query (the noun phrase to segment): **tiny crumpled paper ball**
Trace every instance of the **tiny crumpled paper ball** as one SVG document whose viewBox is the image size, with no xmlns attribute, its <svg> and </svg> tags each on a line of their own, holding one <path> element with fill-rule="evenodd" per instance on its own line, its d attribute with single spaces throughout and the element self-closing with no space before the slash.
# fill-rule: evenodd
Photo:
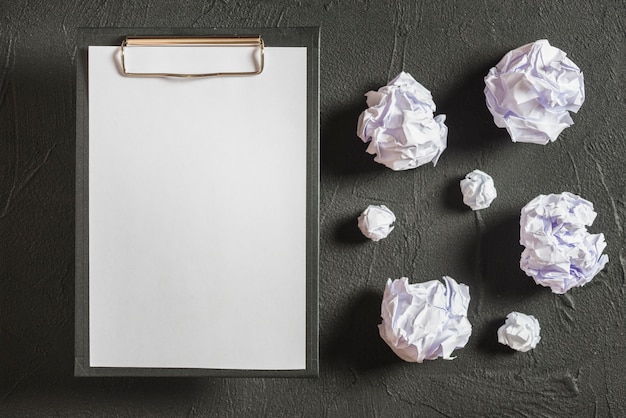
<svg viewBox="0 0 626 418">
<path fill-rule="evenodd" d="M 506 345 L 515 350 L 522 352 L 526 352 L 536 347 L 540 340 L 540 326 L 538 320 L 533 316 L 513 311 L 507 315 L 506 322 L 497 330 L 498 340 L 499 343 Z"/>
<path fill-rule="evenodd" d="M 358 121 L 357 134 L 365 143 L 369 142 L 366 152 L 376 156 L 373 160 L 397 171 L 411 169 L 431 162 L 435 165 L 447 145 L 447 128 L 444 123 L 445 115 L 433 116 L 436 107 L 429 90 L 416 81 L 409 73 L 401 72 L 397 77 L 377 91 L 370 91 L 366 93 L 368 109 L 362 112 Z"/>
<path fill-rule="evenodd" d="M 387 281 L 381 306 L 382 322 L 379 327 L 380 336 L 400 358 L 408 362 L 422 363 L 424 359 L 433 360 L 439 357 L 446 359 L 454 359 L 451 355 L 453 350 L 463 348 L 469 340 L 472 330 L 467 314 L 470 298 L 468 285 L 458 284 L 452 277 L 444 276 L 445 285 L 437 279 L 423 283 L 409 284 L 406 277 Z"/>
<path fill-rule="evenodd" d="M 508 52 L 495 67 L 491 68 L 485 79 L 485 88 L 486 104 L 498 127 L 507 129 L 513 142 L 524 142 L 544 145 L 555 140 L 563 130 L 573 124 L 569 111 L 577 112 L 583 103 L 585 96 L 583 75 L 578 66 L 567 57 L 565 52 L 550 45 L 547 40 L 539 40 Z"/>
<path fill-rule="evenodd" d="M 384 205 L 369 205 L 361 214 L 358 218 L 358 226 L 364 236 L 365 236 L 373 241 L 378 241 L 387 237 L 394 228 L 392 225 L 396 218 L 393 212 Z"/>
<path fill-rule="evenodd" d="M 597 215 L 591 202 L 569 192 L 559 194 L 539 195 L 522 208 L 520 219 L 520 242 L 525 248 L 520 257 L 520 268 L 539 285 L 550 287 L 553 293 L 562 294 L 574 287 L 584 286 L 608 263 L 608 256 L 601 253 L 607 245 L 603 234 L 592 234 L 587 231 L 586 226 L 591 226 Z"/>
<path fill-rule="evenodd" d="M 495 188 L 494 182 L 492 177 L 486 173 L 480 170 L 474 170 L 466 175 L 464 179 L 460 181 L 460 186 L 463 197 L 463 202 L 474 211 L 482 209 L 488 208 L 497 196 L 497 192 Z"/>
</svg>

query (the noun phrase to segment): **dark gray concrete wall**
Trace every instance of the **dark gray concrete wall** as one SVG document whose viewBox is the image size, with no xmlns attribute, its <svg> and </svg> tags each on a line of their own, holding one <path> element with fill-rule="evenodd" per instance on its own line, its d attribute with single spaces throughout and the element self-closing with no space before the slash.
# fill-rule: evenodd
<svg viewBox="0 0 626 418">
<path fill-rule="evenodd" d="M 79 1 L 3 0 L 0 6 L 0 415 L 5 416 L 347 416 L 626 416 L 625 256 L 626 187 L 624 183 L 626 110 L 624 92 L 626 6 L 621 0 L 588 2 L 487 1 L 193 1 L 139 0 L 127 3 L 103 0 Z M 129 378 L 77 379 L 73 377 L 75 98 L 74 76 L 76 27 L 176 27 L 322 26 L 321 71 L 321 179 L 320 378 L 311 380 L 259 379 L 149 379 Z M 543 146 L 511 143 L 505 131 L 495 127 L 484 104 L 482 77 L 508 50 L 543 37 L 566 52 L 585 74 L 587 100 L 559 141 Z M 520 208 L 539 193 L 575 192 L 594 202 L 599 216 L 590 231 L 606 233 L 610 265 L 589 284 L 560 297 L 536 285 L 519 270 L 518 218 Z M 470 286 L 472 297 L 469 316 L 475 332 L 456 360 L 409 364 L 398 360 L 377 335 L 381 294 L 387 277 L 409 276 L 414 282 L 435 279 L 447 274 Z M 437 166 L 395 173 L 373 162 L 355 133 L 356 119 L 365 106 L 363 94 L 384 84 L 403 69 L 431 90 L 440 113 L 448 114 L 449 146 Z M 534 352 L 513 354 L 495 343 L 495 331 L 511 309 L 535 315 L 542 325 L 542 341 Z M 493 175 L 500 195 L 490 209 L 475 214 L 463 206 L 457 181 L 476 167 Z M 370 203 L 387 204 L 399 217 L 391 237 L 378 243 L 364 242 L 356 228 L 356 215 Z"/>
</svg>

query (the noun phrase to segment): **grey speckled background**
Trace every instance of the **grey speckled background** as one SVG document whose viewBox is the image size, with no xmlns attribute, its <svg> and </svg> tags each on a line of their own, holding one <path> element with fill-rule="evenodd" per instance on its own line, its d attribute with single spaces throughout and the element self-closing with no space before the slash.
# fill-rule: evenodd
<svg viewBox="0 0 626 418">
<path fill-rule="evenodd" d="M 335 416 L 535 416 L 626 416 L 626 260 L 624 160 L 625 156 L 625 5 L 621 0 L 585 2 L 557 1 L 286 1 L 194 1 L 140 0 L 129 2 L 98 0 L 72 1 L 2 0 L 0 10 L 0 416 Z M 321 368 L 320 379 L 163 379 L 131 378 L 77 379 L 73 377 L 74 135 L 74 74 L 76 28 L 88 26 L 193 27 L 322 26 L 321 71 L 321 238 L 320 329 Z M 543 37 L 567 52 L 585 73 L 587 98 L 572 127 L 547 147 L 511 143 L 505 131 L 495 128 L 484 105 L 482 77 L 508 50 Z M 538 194 L 568 190 L 593 201 L 599 214 L 591 232 L 605 232 L 611 264 L 588 285 L 561 297 L 535 285 L 518 269 L 518 213 L 524 204 Z M 419 282 L 446 274 L 470 285 L 473 299 L 469 313 L 475 334 L 456 360 L 409 364 L 398 360 L 377 336 L 380 300 L 385 279 L 406 275 Z M 396 173 L 374 163 L 354 134 L 358 114 L 365 108 L 363 93 L 384 84 L 403 68 L 432 91 L 440 113 L 448 114 L 449 146 L 437 166 Z M 542 340 L 535 352 L 514 355 L 495 344 L 495 329 L 511 309 L 534 314 L 542 324 Z M 500 195 L 491 208 L 476 214 L 462 206 L 457 183 L 466 172 L 479 167 L 494 176 Z M 355 216 L 370 203 L 386 203 L 398 216 L 397 228 L 388 239 L 375 244 L 362 240 L 355 226 Z"/>
</svg>

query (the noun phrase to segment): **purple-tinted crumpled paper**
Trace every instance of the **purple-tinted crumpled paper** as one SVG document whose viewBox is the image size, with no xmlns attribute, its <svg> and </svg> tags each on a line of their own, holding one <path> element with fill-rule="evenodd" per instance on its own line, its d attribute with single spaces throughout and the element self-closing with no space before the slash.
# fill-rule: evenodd
<svg viewBox="0 0 626 418">
<path fill-rule="evenodd" d="M 392 225 L 396 218 L 394 214 L 389 208 L 384 205 L 369 205 L 361 214 L 358 218 L 358 226 L 364 236 L 365 236 L 373 241 L 378 241 L 387 237 L 394 228 Z"/>
<path fill-rule="evenodd" d="M 387 282 L 381 306 L 382 322 L 379 327 L 380 336 L 400 358 L 408 362 L 422 363 L 424 359 L 433 360 L 439 357 L 446 359 L 454 359 L 451 355 L 453 350 L 463 348 L 469 340 L 472 328 L 467 316 L 470 298 L 468 285 L 458 284 L 452 277 L 444 276 L 445 285 L 436 279 L 423 283 L 409 284 L 406 277 Z"/>
<path fill-rule="evenodd" d="M 488 208 L 497 196 L 497 193 L 493 179 L 489 174 L 477 169 L 465 175 L 467 176 L 460 181 L 460 186 L 463 197 L 463 202 L 474 211 Z"/>
<path fill-rule="evenodd" d="M 409 74 L 402 72 L 387 85 L 382 87 L 377 91 L 369 91 L 366 95 L 368 108 L 360 115 L 357 128 L 357 134 L 365 143 L 369 142 L 366 152 L 376 156 L 373 160 L 397 171 L 411 169 L 431 162 L 435 165 L 447 145 L 447 128 L 444 123 L 445 115 L 433 116 L 436 108 L 430 92 Z"/>
<path fill-rule="evenodd" d="M 597 215 L 591 202 L 569 192 L 558 194 L 540 195 L 531 201 L 521 210 L 520 225 L 520 242 L 525 248 L 521 255 L 520 268 L 538 284 L 551 288 L 553 293 L 562 294 L 574 287 L 582 286 L 590 281 L 608 263 L 608 256 L 601 253 L 606 246 L 604 234 L 590 234 L 585 227 L 592 224 Z"/>
<path fill-rule="evenodd" d="M 498 342 L 508 346 L 516 351 L 525 352 L 535 348 L 541 339 L 540 334 L 540 326 L 538 320 L 533 316 L 513 311 L 507 315 L 505 323 L 497 330 Z"/>
<path fill-rule="evenodd" d="M 547 40 L 539 40 L 508 52 L 495 67 L 491 68 L 485 79 L 485 92 L 487 106 L 493 116 L 495 124 L 499 127 L 506 128 L 514 142 L 526 142 L 544 145 L 551 141 L 555 141 L 562 130 L 573 124 L 569 111 L 577 112 L 583 103 L 585 96 L 583 75 L 578 66 L 567 57 L 565 52 L 550 45 Z"/>
</svg>

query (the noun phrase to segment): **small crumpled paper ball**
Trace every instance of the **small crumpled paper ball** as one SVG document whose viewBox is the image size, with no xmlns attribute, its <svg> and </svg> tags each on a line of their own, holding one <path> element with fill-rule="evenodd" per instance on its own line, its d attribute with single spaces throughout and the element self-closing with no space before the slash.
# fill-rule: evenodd
<svg viewBox="0 0 626 418">
<path fill-rule="evenodd" d="M 364 236 L 365 236 L 373 241 L 378 241 L 387 237 L 394 228 L 392 225 L 396 218 L 393 212 L 384 205 L 369 205 L 358 218 L 358 226 Z"/>
<path fill-rule="evenodd" d="M 539 40 L 508 52 L 495 67 L 491 68 L 485 79 L 485 92 L 487 106 L 493 116 L 495 124 L 501 128 L 506 128 L 514 142 L 525 142 L 545 145 L 551 141 L 555 141 L 562 131 L 573 124 L 569 111 L 577 112 L 583 103 L 585 96 L 583 75 L 578 66 L 567 57 L 565 52 L 550 45 L 547 40 Z"/>
<path fill-rule="evenodd" d="M 433 360 L 437 358 L 452 359 L 451 354 L 453 350 L 463 348 L 468 341 L 472 330 L 467 314 L 470 298 L 468 285 L 458 284 L 452 277 L 444 276 L 445 286 L 437 280 L 414 284 L 409 284 L 406 277 L 387 281 L 381 306 L 382 322 L 379 327 L 380 336 L 400 358 L 408 362 L 422 363 L 424 359 Z"/>
<path fill-rule="evenodd" d="M 597 215 L 591 202 L 569 192 L 559 194 L 539 195 L 522 208 L 520 220 L 520 242 L 525 248 L 521 255 L 520 268 L 538 284 L 551 288 L 553 293 L 562 294 L 574 287 L 582 286 L 590 281 L 608 263 L 608 256 L 601 253 L 606 247 L 604 234 L 590 234 L 585 227 L 592 224 Z"/>
<path fill-rule="evenodd" d="M 447 145 L 447 128 L 444 123 L 445 115 L 433 116 L 436 107 L 429 90 L 416 81 L 409 73 L 401 72 L 393 81 L 376 91 L 366 93 L 368 109 L 360 115 L 357 128 L 357 134 L 365 143 L 370 142 L 366 152 L 376 156 L 373 160 L 397 171 L 411 169 L 432 162 L 434 166 Z"/>
<path fill-rule="evenodd" d="M 505 323 L 497 330 L 498 340 L 499 343 L 506 345 L 515 350 L 522 352 L 526 352 L 536 347 L 540 340 L 540 326 L 538 321 L 534 316 L 521 313 L 515 311 L 508 314 Z"/>
<path fill-rule="evenodd" d="M 460 181 L 460 186 L 463 197 L 463 202 L 474 211 L 482 209 L 488 208 L 497 196 L 497 192 L 494 183 L 493 178 L 486 173 L 480 170 L 474 170 L 466 175 L 465 179 Z"/>
</svg>

